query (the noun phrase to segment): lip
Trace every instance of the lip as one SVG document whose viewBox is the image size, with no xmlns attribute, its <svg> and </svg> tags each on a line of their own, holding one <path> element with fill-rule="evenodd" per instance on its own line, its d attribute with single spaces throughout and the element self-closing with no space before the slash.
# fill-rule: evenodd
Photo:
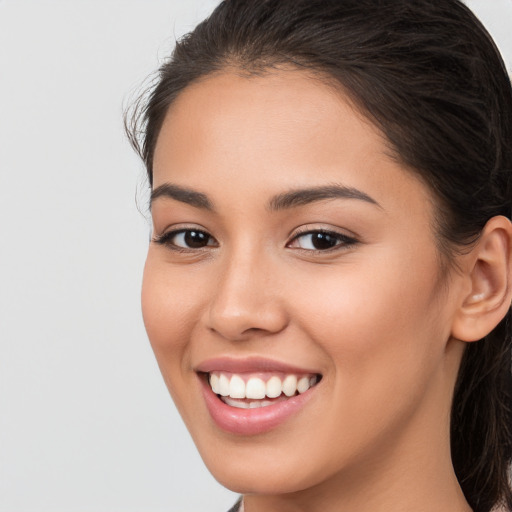
<svg viewBox="0 0 512 512">
<path fill-rule="evenodd" d="M 243 409 L 230 406 L 223 402 L 212 390 L 204 374 L 214 371 L 223 371 L 235 373 L 258 372 L 275 372 L 301 374 L 316 374 L 320 372 L 295 367 L 276 361 L 260 358 L 253 358 L 240 360 L 229 358 L 219 358 L 206 361 L 198 365 L 195 369 L 198 374 L 206 406 L 212 419 L 219 428 L 233 434 L 248 436 L 262 434 L 276 428 L 295 415 L 300 414 L 310 399 L 314 397 L 318 384 L 305 392 L 268 406 L 252 409 Z"/>
<path fill-rule="evenodd" d="M 241 359 L 237 359 L 229 357 L 220 357 L 203 361 L 194 368 L 195 372 L 206 373 L 214 371 L 223 371 L 231 373 L 271 372 L 302 375 L 303 374 L 320 374 L 319 370 L 301 368 L 278 361 L 259 357 L 254 357 Z"/>
</svg>

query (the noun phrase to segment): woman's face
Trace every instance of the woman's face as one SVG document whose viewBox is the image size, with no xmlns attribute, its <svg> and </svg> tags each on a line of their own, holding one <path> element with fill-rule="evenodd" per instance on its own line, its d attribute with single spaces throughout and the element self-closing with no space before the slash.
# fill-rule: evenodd
<svg viewBox="0 0 512 512">
<path fill-rule="evenodd" d="M 142 298 L 145 325 L 166 384 L 207 466 L 223 485 L 243 493 L 277 493 L 292 492 L 341 481 L 370 480 L 375 472 L 391 471 L 406 460 L 427 462 L 447 443 L 450 401 L 462 344 L 449 339 L 457 277 L 441 273 L 433 226 L 433 206 L 428 189 L 392 156 L 381 133 L 336 92 L 302 72 L 289 70 L 250 78 L 228 73 L 213 76 L 187 88 L 172 105 L 163 125 L 155 150 L 152 212 L 154 231 L 145 269 Z"/>
</svg>

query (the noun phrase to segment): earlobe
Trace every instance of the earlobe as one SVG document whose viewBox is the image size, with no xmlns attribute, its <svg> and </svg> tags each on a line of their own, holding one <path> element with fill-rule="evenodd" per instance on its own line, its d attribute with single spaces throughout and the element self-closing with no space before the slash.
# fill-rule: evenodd
<svg viewBox="0 0 512 512">
<path fill-rule="evenodd" d="M 465 272 L 469 284 L 466 288 L 452 326 L 452 336 L 462 341 L 470 342 L 480 340 L 492 331 L 505 316 L 510 307 L 512 295 L 512 223 L 506 217 L 496 216 L 488 221 L 476 245 L 467 256 L 468 266 Z"/>
</svg>

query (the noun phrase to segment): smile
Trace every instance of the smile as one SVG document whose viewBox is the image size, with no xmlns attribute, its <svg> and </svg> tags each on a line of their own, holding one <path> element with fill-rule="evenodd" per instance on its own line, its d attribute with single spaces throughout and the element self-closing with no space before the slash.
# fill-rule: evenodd
<svg viewBox="0 0 512 512">
<path fill-rule="evenodd" d="M 290 366 L 279 362 L 258 358 L 239 360 L 228 358 L 219 358 L 199 364 L 195 369 L 199 378 L 206 407 L 213 422 L 220 429 L 232 434 L 248 436 L 262 434 L 278 427 L 292 418 L 299 418 L 304 412 L 307 403 L 318 395 L 317 389 L 322 380 L 322 375 L 314 371 Z"/>
<path fill-rule="evenodd" d="M 232 407 L 244 409 L 252 409 L 270 406 L 278 402 L 284 401 L 298 394 L 304 393 L 317 384 L 319 376 L 315 374 L 304 375 L 286 374 L 236 374 L 225 372 L 215 371 L 208 374 L 208 381 L 212 390 L 223 402 Z"/>
</svg>

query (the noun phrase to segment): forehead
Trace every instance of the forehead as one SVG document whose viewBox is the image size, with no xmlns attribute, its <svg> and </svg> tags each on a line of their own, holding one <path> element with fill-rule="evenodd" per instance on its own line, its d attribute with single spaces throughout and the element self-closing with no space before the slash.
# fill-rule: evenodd
<svg viewBox="0 0 512 512">
<path fill-rule="evenodd" d="M 169 142 L 171 138 L 192 136 L 203 144 L 210 141 L 218 143 L 231 139 L 232 143 L 241 142 L 245 137 L 258 138 L 259 143 L 267 142 L 266 151 L 275 148 L 294 135 L 292 142 L 296 142 L 299 134 L 296 128 L 308 129 L 303 135 L 305 141 L 318 133 L 324 136 L 327 131 L 336 136 L 338 131 L 349 125 L 352 130 L 358 125 L 359 132 L 381 138 L 384 146 L 386 141 L 381 132 L 354 108 L 347 97 L 317 76 L 295 69 L 264 73 L 260 76 L 249 76 L 228 72 L 208 76 L 184 89 L 170 107 L 157 141 L 156 154 L 161 149 L 162 141 Z M 365 137 L 359 137 L 360 142 L 365 142 Z"/>
<path fill-rule="evenodd" d="M 285 70 L 250 77 L 228 72 L 211 76 L 186 88 L 179 96 L 168 111 L 157 142 L 154 161 L 154 188 L 169 181 L 215 193 L 219 183 L 252 195 L 256 189 L 275 194 L 293 184 L 297 186 L 317 186 L 326 183 L 341 183 L 346 186 L 364 188 L 372 197 L 385 195 L 391 184 L 397 199 L 402 198 L 407 204 L 411 185 L 426 203 L 430 199 L 428 190 L 413 174 L 392 157 L 387 140 L 380 130 L 358 111 L 344 94 L 309 73 L 298 70 Z M 224 191 L 224 197 L 228 197 L 226 187 L 218 192 Z"/>
</svg>

